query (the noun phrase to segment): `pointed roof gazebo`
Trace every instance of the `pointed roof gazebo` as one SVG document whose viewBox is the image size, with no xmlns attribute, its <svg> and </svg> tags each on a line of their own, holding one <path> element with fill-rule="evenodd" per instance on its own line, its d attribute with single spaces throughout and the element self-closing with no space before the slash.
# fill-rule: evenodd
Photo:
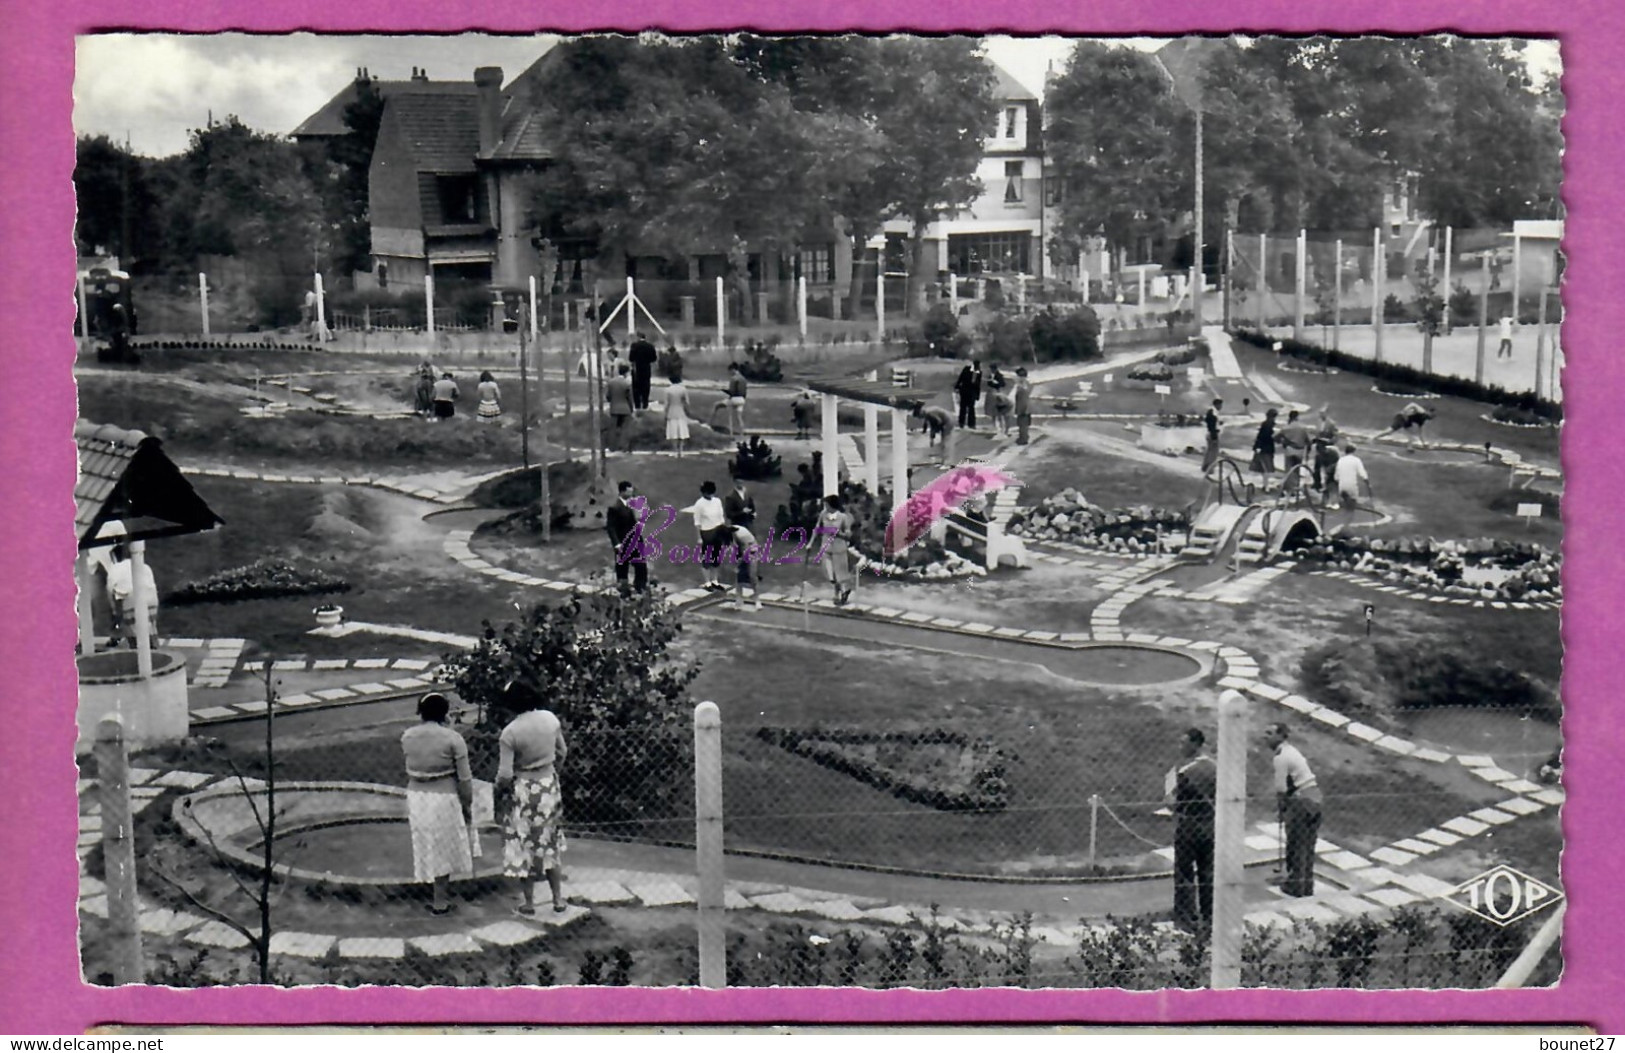
<svg viewBox="0 0 1625 1053">
<path fill-rule="evenodd" d="M 139 623 L 146 619 L 147 600 L 143 573 L 144 543 L 147 539 L 203 532 L 225 523 L 197 494 L 175 464 L 162 452 L 161 441 L 144 433 L 80 420 L 73 430 L 79 458 L 79 474 L 75 484 L 75 524 L 79 561 L 81 654 L 90 655 L 94 650 L 91 573 L 99 549 L 128 542 L 136 570 L 132 577 L 132 601 Z M 151 670 L 150 641 L 146 632 L 138 632 L 137 651 L 143 677 Z"/>
</svg>

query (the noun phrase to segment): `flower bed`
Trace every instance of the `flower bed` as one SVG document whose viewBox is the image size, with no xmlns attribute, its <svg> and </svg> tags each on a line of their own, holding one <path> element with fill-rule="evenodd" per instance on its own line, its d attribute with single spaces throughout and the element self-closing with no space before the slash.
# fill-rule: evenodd
<svg viewBox="0 0 1625 1053">
<path fill-rule="evenodd" d="M 1515 406 L 1503 405 L 1497 407 L 1489 414 L 1483 415 L 1483 419 L 1493 423 L 1526 428 L 1546 428 L 1555 426 L 1556 422 L 1526 409 Z"/>
<path fill-rule="evenodd" d="M 854 519 L 851 547 L 858 557 L 857 571 L 894 579 L 939 581 L 986 575 L 985 567 L 950 550 L 943 544 L 929 537 L 923 537 L 895 556 L 886 558 L 884 544 L 885 530 L 891 514 L 890 504 L 869 494 L 863 485 L 848 481 L 840 485 L 846 510 Z M 775 521 L 776 533 L 788 528 L 811 529 L 816 526 L 822 499 L 816 491 L 804 492 L 792 484 L 790 505 L 780 505 Z"/>
<path fill-rule="evenodd" d="M 1130 383 L 1143 384 L 1170 383 L 1174 376 L 1174 369 L 1169 365 L 1156 362 L 1141 365 L 1131 368 L 1125 375 L 1125 380 Z"/>
<path fill-rule="evenodd" d="M 757 731 L 758 738 L 829 768 L 861 780 L 905 800 L 947 811 L 999 811 L 1008 804 L 1007 755 L 988 740 L 974 739 L 960 732 L 938 729 L 913 732 L 878 732 L 764 727 Z"/>
<path fill-rule="evenodd" d="M 1108 510 L 1090 504 L 1076 489 L 1069 488 L 1012 517 L 1008 530 L 1010 534 L 1039 540 L 1067 542 L 1125 554 L 1143 554 L 1156 552 L 1159 536 L 1166 542 L 1168 534 L 1182 535 L 1189 529 L 1189 521 L 1182 511 L 1146 506 Z"/>
<path fill-rule="evenodd" d="M 1337 537 L 1320 537 L 1297 551 L 1303 563 L 1368 575 L 1395 584 L 1434 591 L 1450 596 L 1507 601 L 1555 599 L 1560 596 L 1560 557 L 1537 544 L 1487 538 L 1441 542 L 1431 538 L 1393 540 Z"/>
<path fill-rule="evenodd" d="M 245 566 L 227 569 L 200 581 L 183 585 L 168 596 L 165 602 L 175 605 L 205 602 L 230 602 L 253 599 L 277 598 L 349 591 L 351 585 L 342 579 L 313 568 L 303 568 L 285 561 L 265 559 Z"/>
<path fill-rule="evenodd" d="M 1412 400 L 1421 400 L 1440 399 L 1441 395 L 1400 384 L 1383 384 L 1379 383 L 1371 386 L 1370 390 L 1374 393 L 1388 397 Z"/>
<path fill-rule="evenodd" d="M 277 340 L 250 340 L 228 341 L 204 339 L 150 341 L 131 344 L 133 350 L 211 350 L 230 351 L 263 350 L 315 352 L 327 349 L 310 342 L 289 342 Z"/>
</svg>

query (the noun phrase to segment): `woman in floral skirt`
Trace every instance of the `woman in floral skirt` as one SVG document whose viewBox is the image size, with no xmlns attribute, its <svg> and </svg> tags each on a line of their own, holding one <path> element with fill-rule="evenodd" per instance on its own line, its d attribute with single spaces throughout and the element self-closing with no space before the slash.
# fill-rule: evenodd
<svg viewBox="0 0 1625 1053">
<path fill-rule="evenodd" d="M 543 707 L 541 698 L 522 684 L 511 683 L 505 691 L 505 708 L 517 714 L 502 730 L 499 741 L 499 763 L 494 792 L 503 803 L 504 875 L 518 880 L 521 900 L 514 913 L 527 917 L 535 915 L 535 890 L 538 870 L 548 882 L 554 911 L 561 913 L 568 909 L 562 894 L 562 855 L 566 848 L 562 830 L 562 796 L 557 767 L 566 757 L 566 746 L 558 718 Z"/>
</svg>

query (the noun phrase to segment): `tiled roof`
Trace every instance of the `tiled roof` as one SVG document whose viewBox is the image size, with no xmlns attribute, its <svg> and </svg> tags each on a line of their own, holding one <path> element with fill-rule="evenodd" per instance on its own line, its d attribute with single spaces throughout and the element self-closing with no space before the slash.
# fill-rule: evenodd
<svg viewBox="0 0 1625 1053">
<path fill-rule="evenodd" d="M 816 392 L 831 394 L 854 401 L 888 406 L 912 411 L 928 403 L 933 395 L 930 391 L 909 387 L 897 387 L 887 382 L 840 378 L 815 378 L 807 381 L 807 387 Z"/>
<path fill-rule="evenodd" d="M 384 120 L 392 125 L 402 144 L 412 155 L 420 172 L 456 173 L 473 173 L 479 146 L 478 98 L 471 92 L 461 95 L 402 95 L 386 102 Z"/>
<path fill-rule="evenodd" d="M 224 523 L 200 498 L 161 449 L 160 441 L 141 432 L 79 420 L 74 432 L 81 469 L 74 488 L 76 537 L 82 549 L 99 537 L 102 525 L 112 518 L 122 521 L 131 540 L 203 531 Z"/>
<path fill-rule="evenodd" d="M 358 96 L 356 85 L 353 80 L 320 109 L 300 124 L 290 135 L 295 138 L 346 135 L 349 130 L 343 119 L 344 111 Z M 407 95 L 476 96 L 476 89 L 472 81 L 407 81 L 373 81 L 374 86 L 386 100 Z"/>
<path fill-rule="evenodd" d="M 542 132 L 540 116 L 536 109 L 517 100 L 510 100 L 503 116 L 501 139 L 491 151 L 482 155 L 482 159 L 496 161 L 539 161 L 552 159 L 554 155 L 545 143 Z"/>
</svg>

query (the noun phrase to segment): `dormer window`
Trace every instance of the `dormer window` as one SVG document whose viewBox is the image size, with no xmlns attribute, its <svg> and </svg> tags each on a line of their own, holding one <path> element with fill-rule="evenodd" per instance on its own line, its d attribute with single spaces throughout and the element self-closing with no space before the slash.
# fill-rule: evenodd
<svg viewBox="0 0 1625 1053">
<path fill-rule="evenodd" d="M 438 187 L 443 219 L 449 223 L 470 223 L 478 221 L 478 178 L 472 175 L 439 176 Z"/>
</svg>

